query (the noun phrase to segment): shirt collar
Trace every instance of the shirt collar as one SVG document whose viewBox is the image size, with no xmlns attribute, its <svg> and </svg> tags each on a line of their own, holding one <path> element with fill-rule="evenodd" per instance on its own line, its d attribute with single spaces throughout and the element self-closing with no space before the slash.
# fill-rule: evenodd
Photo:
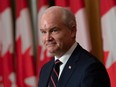
<svg viewBox="0 0 116 87">
<path fill-rule="evenodd" d="M 62 57 L 58 58 L 55 56 L 55 60 L 59 59 L 63 64 L 67 64 L 66 63 L 70 57 L 72 53 L 76 47 L 77 46 L 77 42 L 75 42 L 71 47 Z"/>
</svg>

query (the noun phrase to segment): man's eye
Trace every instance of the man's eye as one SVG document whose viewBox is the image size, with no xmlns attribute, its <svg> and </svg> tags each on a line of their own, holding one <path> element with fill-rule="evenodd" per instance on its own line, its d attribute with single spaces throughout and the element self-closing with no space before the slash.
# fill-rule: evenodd
<svg viewBox="0 0 116 87">
<path fill-rule="evenodd" d="M 58 30 L 57 29 L 53 29 L 53 32 L 57 32 Z"/>
<path fill-rule="evenodd" d="M 55 28 L 53 29 L 52 30 L 53 33 L 58 33 L 59 31 L 59 29 L 57 28 Z"/>
<path fill-rule="evenodd" d="M 47 33 L 45 31 L 41 31 L 42 35 L 43 34 Z"/>
</svg>

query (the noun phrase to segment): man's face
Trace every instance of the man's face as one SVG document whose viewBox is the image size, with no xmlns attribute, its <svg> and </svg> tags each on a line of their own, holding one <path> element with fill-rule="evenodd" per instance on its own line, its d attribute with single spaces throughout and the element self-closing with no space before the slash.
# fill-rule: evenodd
<svg viewBox="0 0 116 87">
<path fill-rule="evenodd" d="M 49 52 L 56 56 L 57 55 L 61 55 L 67 51 L 70 47 L 72 39 L 72 31 L 69 29 L 68 28 L 61 20 L 61 19 L 49 16 L 48 17 L 44 17 L 41 19 L 40 28 L 41 26 L 40 30 L 42 34 L 42 40 L 44 44 Z"/>
</svg>

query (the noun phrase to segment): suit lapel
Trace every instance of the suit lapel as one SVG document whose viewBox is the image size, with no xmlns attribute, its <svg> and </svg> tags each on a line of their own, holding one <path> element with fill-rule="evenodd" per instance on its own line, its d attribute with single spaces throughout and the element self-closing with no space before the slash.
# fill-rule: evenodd
<svg viewBox="0 0 116 87">
<path fill-rule="evenodd" d="M 58 83 L 58 86 L 56 87 L 65 87 L 65 86 L 72 74 L 76 67 L 76 63 L 75 62 L 79 59 L 79 55 L 81 51 L 82 48 L 81 48 L 79 44 L 76 48 L 67 62 L 64 68 Z"/>
</svg>

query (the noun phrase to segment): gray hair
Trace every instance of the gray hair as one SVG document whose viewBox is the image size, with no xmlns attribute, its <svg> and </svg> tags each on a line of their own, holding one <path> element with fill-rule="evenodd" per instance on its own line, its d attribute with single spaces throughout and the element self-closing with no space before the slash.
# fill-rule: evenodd
<svg viewBox="0 0 116 87">
<path fill-rule="evenodd" d="M 63 13 L 63 20 L 66 26 L 70 27 L 68 28 L 71 29 L 74 25 L 76 28 L 76 19 L 74 15 L 68 8 L 64 8 Z"/>
<path fill-rule="evenodd" d="M 76 27 L 76 20 L 75 16 L 71 11 L 70 9 L 58 6 L 51 6 L 53 7 L 49 7 L 44 13 L 49 12 L 47 11 L 51 11 L 52 8 L 52 10 L 55 9 L 53 10 L 59 9 L 61 15 L 60 15 L 64 24 L 70 29 L 74 26 Z"/>
</svg>

